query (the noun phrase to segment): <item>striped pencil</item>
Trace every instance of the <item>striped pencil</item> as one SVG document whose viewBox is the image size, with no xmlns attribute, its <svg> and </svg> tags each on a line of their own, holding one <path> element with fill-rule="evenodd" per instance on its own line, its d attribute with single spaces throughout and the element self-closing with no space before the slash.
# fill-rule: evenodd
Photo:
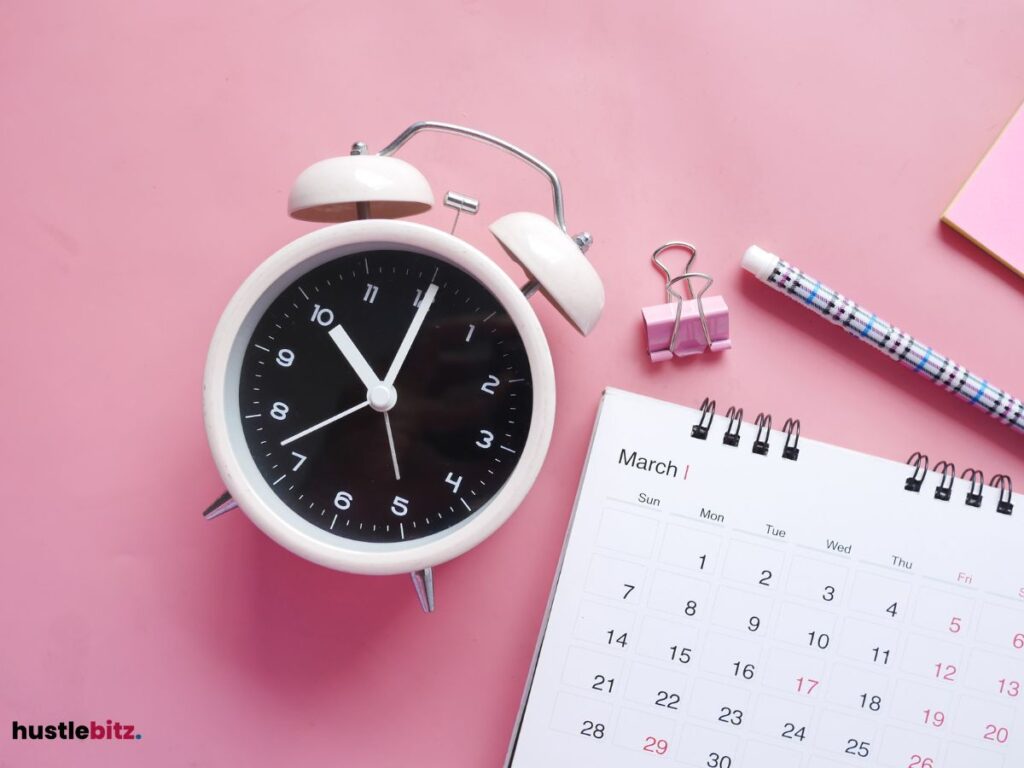
<svg viewBox="0 0 1024 768">
<path fill-rule="evenodd" d="M 926 345 L 776 256 L 756 246 L 750 246 L 742 257 L 742 266 L 761 280 L 873 346 L 917 373 L 930 379 L 975 407 L 981 408 L 991 416 L 1019 431 L 1024 433 L 1024 403 Z"/>
</svg>

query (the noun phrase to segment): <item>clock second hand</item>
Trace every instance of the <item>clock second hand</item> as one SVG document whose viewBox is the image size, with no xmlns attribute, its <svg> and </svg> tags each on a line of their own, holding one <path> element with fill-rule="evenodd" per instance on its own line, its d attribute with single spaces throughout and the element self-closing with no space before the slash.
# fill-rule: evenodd
<svg viewBox="0 0 1024 768">
<path fill-rule="evenodd" d="M 280 445 L 284 446 L 289 444 L 347 416 L 369 405 L 369 400 L 366 400 L 346 410 L 339 413 L 281 441 Z"/>
</svg>

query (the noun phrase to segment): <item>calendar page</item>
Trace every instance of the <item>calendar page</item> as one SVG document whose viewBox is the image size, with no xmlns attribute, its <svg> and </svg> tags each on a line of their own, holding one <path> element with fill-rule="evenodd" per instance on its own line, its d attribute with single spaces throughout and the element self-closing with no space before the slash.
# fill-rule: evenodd
<svg viewBox="0 0 1024 768">
<path fill-rule="evenodd" d="M 929 471 L 918 493 L 903 488 L 913 467 L 803 439 L 796 460 L 782 458 L 785 434 L 771 430 L 766 456 L 751 451 L 757 427 L 742 423 L 735 447 L 723 442 L 728 425 L 720 409 L 703 441 L 690 435 L 702 412 L 610 388 L 604 394 L 553 593 L 507 762 L 511 768 L 570 766 L 593 768 L 670 765 L 716 768 L 843 768 L 869 766 L 908 768 L 1018 768 L 1024 765 L 1024 722 L 1020 717 L 1024 671 L 1024 526 L 1018 516 L 997 512 L 998 489 L 985 486 L 979 507 L 964 504 L 970 485 L 957 479 L 946 502 L 934 496 L 941 477 Z"/>
</svg>

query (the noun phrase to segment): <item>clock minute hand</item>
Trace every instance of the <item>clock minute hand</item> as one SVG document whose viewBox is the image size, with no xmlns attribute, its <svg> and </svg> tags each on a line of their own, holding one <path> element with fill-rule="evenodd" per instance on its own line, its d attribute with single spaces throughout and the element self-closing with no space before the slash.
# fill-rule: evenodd
<svg viewBox="0 0 1024 768">
<path fill-rule="evenodd" d="M 347 333 L 339 323 L 329 331 L 329 335 L 368 391 L 381 383 L 364 357 L 357 348 Z"/>
<path fill-rule="evenodd" d="M 420 304 L 388 370 L 383 382 L 386 386 L 393 386 L 395 380 L 425 319 L 427 312 L 432 304 L 438 291 L 438 285 L 431 283 L 425 292 Z"/>
</svg>

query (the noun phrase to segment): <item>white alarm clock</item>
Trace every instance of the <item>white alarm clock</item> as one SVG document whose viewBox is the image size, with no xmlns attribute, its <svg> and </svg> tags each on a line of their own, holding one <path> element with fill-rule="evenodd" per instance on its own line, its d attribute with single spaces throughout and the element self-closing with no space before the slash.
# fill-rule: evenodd
<svg viewBox="0 0 1024 768">
<path fill-rule="evenodd" d="M 595 326 L 605 302 L 601 280 L 584 255 L 590 235 L 570 236 L 565 226 L 561 185 L 553 171 L 533 156 L 497 137 L 446 123 L 422 122 L 412 125 L 375 156 L 358 142 L 350 155 L 317 162 L 297 177 L 289 196 L 289 214 L 304 221 L 339 222 L 300 237 L 263 262 L 238 289 L 220 319 L 209 350 L 204 379 L 204 418 L 212 454 L 228 491 L 203 513 L 209 519 L 238 506 L 271 539 L 306 559 L 337 570 L 368 574 L 411 573 L 424 610 L 434 610 L 432 568 L 480 543 L 508 519 L 533 484 L 548 449 L 555 411 L 555 386 L 551 355 L 541 326 L 527 299 L 538 287 L 584 336 Z M 527 211 L 505 215 L 489 227 L 499 243 L 525 270 L 530 281 L 520 287 L 486 255 L 451 233 L 398 219 L 427 211 L 435 200 L 425 176 L 392 153 L 423 130 L 467 136 L 507 151 L 544 173 L 553 188 L 554 220 Z M 444 202 L 459 211 L 477 212 L 473 199 L 449 193 Z"/>
</svg>

